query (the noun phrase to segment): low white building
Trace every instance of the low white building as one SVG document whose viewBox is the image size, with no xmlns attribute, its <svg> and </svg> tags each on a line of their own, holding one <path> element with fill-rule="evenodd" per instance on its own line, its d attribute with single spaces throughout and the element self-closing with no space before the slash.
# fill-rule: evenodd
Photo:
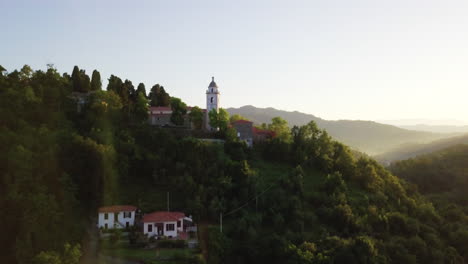
<svg viewBox="0 0 468 264">
<path fill-rule="evenodd" d="M 186 217 L 184 213 L 178 212 L 159 211 L 154 213 L 145 214 L 143 217 L 143 233 L 148 235 L 148 237 L 156 236 L 158 237 L 163 236 L 171 238 L 179 238 L 182 236 L 186 236 L 185 230 L 188 223 L 192 223 L 192 218 Z"/>
<path fill-rule="evenodd" d="M 116 205 L 112 206 L 100 207 L 98 211 L 98 228 L 108 229 L 119 228 L 127 228 L 135 224 L 135 213 L 137 208 L 135 206 L 127 205 Z"/>
</svg>

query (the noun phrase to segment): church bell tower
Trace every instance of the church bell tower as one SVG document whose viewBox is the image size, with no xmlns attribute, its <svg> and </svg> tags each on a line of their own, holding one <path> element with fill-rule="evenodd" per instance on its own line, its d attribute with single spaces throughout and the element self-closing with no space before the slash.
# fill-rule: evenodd
<svg viewBox="0 0 468 264">
<path fill-rule="evenodd" d="M 214 77 L 212 77 L 212 80 L 208 87 L 207 91 L 206 92 L 206 98 L 207 102 L 206 107 L 206 127 L 209 131 L 210 130 L 212 129 L 209 124 L 209 112 L 213 110 L 214 108 L 218 113 L 219 107 L 219 100 L 220 94 L 218 90 L 218 87 L 215 81 L 214 82 Z"/>
</svg>

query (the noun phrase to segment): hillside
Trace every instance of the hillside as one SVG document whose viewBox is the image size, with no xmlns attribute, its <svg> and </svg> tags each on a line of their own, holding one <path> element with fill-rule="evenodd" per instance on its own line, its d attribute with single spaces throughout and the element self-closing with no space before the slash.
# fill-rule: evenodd
<svg viewBox="0 0 468 264">
<path fill-rule="evenodd" d="M 124 82 L 115 75 L 105 91 L 99 86 L 88 95 L 87 101 L 79 111 L 70 95 L 89 87 L 89 76 L 77 67 L 74 75 L 61 74 L 55 69 L 34 72 L 26 66 L 6 75 L 0 74 L 0 116 L 4 126 L 0 127 L 0 167 L 3 173 L 0 177 L 0 207 L 7 212 L 0 222 L 5 231 L 0 238 L 0 263 L 25 264 L 71 263 L 67 248 L 74 244 L 73 260 L 77 260 L 87 233 L 98 233 L 87 228 L 96 226 L 97 208 L 104 205 L 128 204 L 137 206 L 143 213 L 165 210 L 169 200 L 170 210 L 184 212 L 203 227 L 204 233 L 200 237 L 205 259 L 197 258 L 190 262 L 182 260 L 180 255 L 175 262 L 154 260 L 154 250 L 145 250 L 152 241 L 136 229 L 132 236 L 119 238 L 119 232 L 111 232 L 115 245 L 107 247 L 105 241 L 98 240 L 96 255 L 144 252 L 148 258 L 140 263 L 206 263 L 210 264 L 263 263 L 305 263 L 309 264 L 342 263 L 466 263 L 468 259 L 468 218 L 464 211 L 448 211 L 443 208 L 456 208 L 456 204 L 448 202 L 435 205 L 405 181 L 399 179 L 375 161 L 362 155 L 356 156 L 347 146 L 334 140 L 312 121 L 288 132 L 290 141 L 279 137 L 256 144 L 252 149 L 237 138 L 232 128 L 219 126 L 215 136 L 225 139 L 223 143 L 205 141 L 166 129 L 148 125 L 148 106 L 144 93 L 134 92 L 139 96 L 132 96 L 134 88 L 129 81 Z M 157 99 L 167 97 L 159 92 Z M 221 221 L 223 225 L 222 233 L 219 227 Z"/>
<path fill-rule="evenodd" d="M 468 187 L 468 145 L 456 145 L 429 154 L 423 155 L 410 159 L 396 162 L 390 166 L 390 170 L 396 175 L 408 181 L 417 185 L 419 190 L 423 193 L 448 200 L 464 206 L 468 206 L 468 196 L 465 194 Z"/>
<path fill-rule="evenodd" d="M 410 158 L 429 153 L 460 144 L 468 144 L 468 134 L 464 134 L 466 135 L 452 137 L 444 139 L 437 140 L 429 143 L 423 144 L 410 144 L 403 146 L 401 146 L 391 151 L 375 156 L 376 159 L 380 162 L 386 164 L 393 162 Z"/>
<path fill-rule="evenodd" d="M 272 108 L 259 108 L 252 106 L 244 106 L 239 108 L 230 108 L 226 109 L 231 115 L 235 114 L 239 114 L 248 118 L 258 124 L 270 122 L 272 118 L 278 116 L 288 121 L 290 126 L 298 126 L 306 124 L 311 121 L 315 121 L 319 128 L 324 129 L 335 139 L 344 143 L 356 149 L 371 155 L 387 152 L 402 144 L 415 143 L 424 143 L 443 138 L 448 136 L 448 135 L 402 129 L 391 125 L 386 125 L 371 121 L 351 120 L 341 120 L 335 121 L 325 120 L 315 116 L 295 111 L 291 112 L 279 110 Z"/>
</svg>

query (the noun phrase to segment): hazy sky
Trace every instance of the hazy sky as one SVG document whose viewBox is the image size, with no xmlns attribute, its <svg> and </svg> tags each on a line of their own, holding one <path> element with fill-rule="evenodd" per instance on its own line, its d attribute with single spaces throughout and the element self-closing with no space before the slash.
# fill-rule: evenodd
<svg viewBox="0 0 468 264">
<path fill-rule="evenodd" d="M 70 72 L 75 64 L 90 74 L 96 67 L 104 80 L 113 74 L 137 84 L 142 81 L 148 89 L 155 83 L 161 83 L 171 95 L 180 97 L 190 105 L 205 105 L 205 90 L 213 75 L 220 87 L 222 107 L 236 107 L 249 104 L 261 107 L 273 107 L 286 110 L 297 110 L 328 119 L 358 119 L 381 120 L 419 118 L 441 120 L 446 119 L 468 121 L 468 1 L 429 0 L 355 1 L 350 0 L 302 1 L 219 1 L 179 1 L 175 0 L 155 1 L 18 1 L 0 0 L 0 15 L 3 24 L 0 33 L 0 64 L 10 71 L 29 63 L 34 69 L 45 69 L 47 63 L 52 63 L 62 72 Z"/>
</svg>

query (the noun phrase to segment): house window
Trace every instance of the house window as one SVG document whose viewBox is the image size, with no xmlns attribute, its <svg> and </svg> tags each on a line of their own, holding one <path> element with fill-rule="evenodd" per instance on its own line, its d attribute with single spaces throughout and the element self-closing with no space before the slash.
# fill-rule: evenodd
<svg viewBox="0 0 468 264">
<path fill-rule="evenodd" d="M 147 232 L 152 232 L 153 230 L 153 225 L 151 224 L 149 224 L 147 228 Z"/>
<path fill-rule="evenodd" d="M 178 221 L 177 223 L 177 227 L 181 227 L 181 221 Z"/>
<path fill-rule="evenodd" d="M 131 218 L 131 212 L 124 212 L 124 218 Z"/>
<path fill-rule="evenodd" d="M 108 213 L 105 213 L 104 215 L 104 219 L 107 220 L 108 218 Z"/>
<path fill-rule="evenodd" d="M 126 222 L 126 227 L 128 230 L 129 226 L 129 222 Z"/>
<path fill-rule="evenodd" d="M 166 231 L 174 231 L 175 229 L 175 225 L 173 224 L 167 224 L 166 227 Z"/>
<path fill-rule="evenodd" d="M 118 213 L 114 213 L 114 221 L 117 222 L 118 222 Z"/>
</svg>

